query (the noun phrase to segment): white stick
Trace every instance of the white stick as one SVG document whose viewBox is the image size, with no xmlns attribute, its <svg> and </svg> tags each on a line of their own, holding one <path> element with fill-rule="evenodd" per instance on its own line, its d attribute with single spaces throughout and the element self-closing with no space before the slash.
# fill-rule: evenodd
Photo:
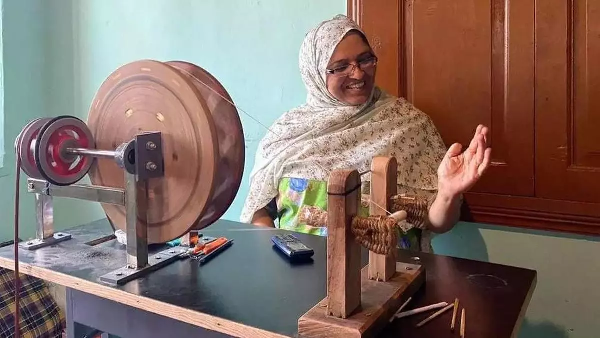
<svg viewBox="0 0 600 338">
<path fill-rule="evenodd" d="M 449 305 L 433 314 L 427 318 L 416 325 L 418 327 L 420 327 L 427 323 L 453 307 L 454 307 L 454 304 L 449 304 Z"/>
<path fill-rule="evenodd" d="M 405 306 L 409 303 L 412 298 L 413 297 L 409 297 L 401 306 L 396 312 L 390 319 L 389 322 L 392 322 L 396 317 L 396 315 L 400 313 Z"/>
<path fill-rule="evenodd" d="M 442 308 L 448 305 L 448 303 L 446 302 L 441 302 L 439 303 L 438 303 L 415 309 L 399 313 L 398 312 L 395 316 L 396 318 L 400 318 L 420 313 L 440 308 Z"/>
</svg>

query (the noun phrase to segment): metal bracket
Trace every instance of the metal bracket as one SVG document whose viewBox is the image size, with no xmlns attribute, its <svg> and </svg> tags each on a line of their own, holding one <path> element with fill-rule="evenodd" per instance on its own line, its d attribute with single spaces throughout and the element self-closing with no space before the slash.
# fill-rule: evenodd
<svg viewBox="0 0 600 338">
<path fill-rule="evenodd" d="M 144 133 L 136 136 L 134 148 L 135 160 L 135 174 L 125 170 L 125 186 L 126 242 L 127 262 L 126 266 L 101 276 L 100 281 L 111 284 L 121 285 L 178 260 L 181 253 L 178 249 L 167 249 L 149 257 L 148 250 L 146 217 L 148 206 L 148 194 L 147 189 L 148 179 L 164 177 L 164 169 L 161 133 Z"/>
<path fill-rule="evenodd" d="M 71 234 L 63 232 L 59 232 L 50 237 L 42 239 L 38 238 L 25 242 L 19 243 L 19 247 L 25 249 L 30 250 L 34 250 L 45 247 L 57 244 L 64 241 L 71 239 Z"/>
<path fill-rule="evenodd" d="M 35 239 L 19 243 L 19 247 L 29 250 L 34 250 L 53 245 L 71 239 L 71 234 L 63 232 L 54 233 L 53 224 L 53 203 L 52 196 L 46 193 L 49 191 L 48 183 L 40 189 L 42 193 L 35 193 L 36 211 L 36 237 Z M 29 182 L 27 186 L 30 191 L 34 188 L 33 183 Z"/>
<path fill-rule="evenodd" d="M 122 285 L 130 281 L 143 276 L 150 272 L 157 270 L 179 259 L 181 254 L 185 252 L 185 250 L 172 248 L 160 252 L 147 258 L 148 262 L 145 267 L 141 268 L 126 266 L 106 274 L 100 277 L 100 281 L 114 285 Z"/>
<path fill-rule="evenodd" d="M 142 180 L 161 177 L 164 175 L 164 163 L 162 149 L 162 140 L 160 132 L 150 132 L 136 135 L 135 140 L 135 168 L 138 179 Z"/>
</svg>

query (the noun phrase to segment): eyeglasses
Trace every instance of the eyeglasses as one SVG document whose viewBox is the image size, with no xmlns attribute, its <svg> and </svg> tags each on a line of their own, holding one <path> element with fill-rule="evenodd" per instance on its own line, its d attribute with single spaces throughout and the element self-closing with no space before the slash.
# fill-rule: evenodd
<svg viewBox="0 0 600 338">
<path fill-rule="evenodd" d="M 353 63 L 344 65 L 330 69 L 326 69 L 326 73 L 331 74 L 337 76 L 348 76 L 354 72 L 355 67 L 359 67 L 363 71 L 369 71 L 373 69 L 376 65 L 378 60 L 376 56 L 372 56 L 365 59 L 361 60 L 356 63 Z"/>
</svg>

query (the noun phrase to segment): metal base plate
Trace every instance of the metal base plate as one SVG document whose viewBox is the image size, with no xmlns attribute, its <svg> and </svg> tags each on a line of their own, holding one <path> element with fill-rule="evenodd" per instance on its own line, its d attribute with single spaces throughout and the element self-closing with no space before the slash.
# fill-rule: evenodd
<svg viewBox="0 0 600 338">
<path fill-rule="evenodd" d="M 130 281 L 138 278 L 180 259 L 180 255 L 186 250 L 179 248 L 170 248 L 152 255 L 148 257 L 148 266 L 140 269 L 130 268 L 126 266 L 106 274 L 100 277 L 100 281 L 103 282 L 114 285 L 122 285 Z"/>
<path fill-rule="evenodd" d="M 71 239 L 71 234 L 62 232 L 57 232 L 51 237 L 44 239 L 38 239 L 30 240 L 25 242 L 19 243 L 19 247 L 25 249 L 29 250 L 33 250 L 53 245 L 57 244 L 57 243 Z"/>
</svg>

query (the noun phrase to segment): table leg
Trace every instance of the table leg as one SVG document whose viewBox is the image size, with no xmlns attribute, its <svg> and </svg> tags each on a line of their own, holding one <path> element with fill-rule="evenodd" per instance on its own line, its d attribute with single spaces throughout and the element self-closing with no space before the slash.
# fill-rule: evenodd
<svg viewBox="0 0 600 338">
<path fill-rule="evenodd" d="M 70 288 L 66 288 L 66 326 L 67 338 L 75 338 L 75 324 L 74 320 L 73 307 L 70 296 L 71 290 Z"/>
</svg>

